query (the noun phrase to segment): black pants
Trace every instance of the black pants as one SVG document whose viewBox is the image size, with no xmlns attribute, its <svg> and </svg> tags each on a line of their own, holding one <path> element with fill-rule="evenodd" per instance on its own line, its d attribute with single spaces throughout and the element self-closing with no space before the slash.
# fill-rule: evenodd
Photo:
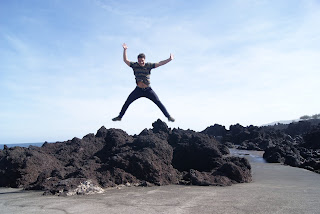
<svg viewBox="0 0 320 214">
<path fill-rule="evenodd" d="M 145 97 L 153 101 L 160 109 L 167 118 L 170 117 L 170 116 L 165 107 L 161 102 L 156 94 L 152 89 L 151 87 L 143 88 L 141 88 L 137 86 L 131 93 L 128 97 L 123 106 L 119 115 L 119 117 L 121 117 L 122 118 L 130 104 L 137 99 L 143 97 Z"/>
</svg>

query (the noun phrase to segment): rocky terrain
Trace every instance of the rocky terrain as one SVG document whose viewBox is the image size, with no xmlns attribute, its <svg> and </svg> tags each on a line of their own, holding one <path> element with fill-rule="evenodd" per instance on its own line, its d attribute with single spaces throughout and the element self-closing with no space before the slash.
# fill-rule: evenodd
<svg viewBox="0 0 320 214">
<path fill-rule="evenodd" d="M 47 194 L 63 195 L 84 194 L 103 191 L 103 188 L 120 185 L 133 186 L 143 186 L 177 184 L 190 185 L 211 185 L 224 186 L 251 181 L 251 166 L 245 158 L 235 157 L 230 156 L 228 147 L 218 141 L 212 136 L 205 133 L 200 133 L 189 130 L 171 129 L 162 121 L 158 120 L 152 124 L 153 128 L 144 130 L 138 135 L 131 136 L 119 129 L 108 129 L 101 127 L 96 134 L 88 134 L 81 139 L 77 138 L 63 142 L 46 143 L 41 147 L 30 146 L 29 148 L 16 147 L 10 148 L 6 146 L 0 152 L 0 187 L 21 187 L 28 190 L 43 190 Z M 253 131 L 245 135 L 258 135 Z"/>
<path fill-rule="evenodd" d="M 201 132 L 214 137 L 228 147 L 235 147 L 239 149 L 250 150 L 256 150 L 265 151 L 264 158 L 267 162 L 274 163 L 281 163 L 295 167 L 301 167 L 315 172 L 320 173 L 320 120 L 318 119 L 295 122 L 287 125 L 279 124 L 272 126 L 262 127 L 252 126 L 244 127 L 238 124 L 230 126 L 230 130 L 226 130 L 225 127 L 217 124 L 209 127 Z"/>
</svg>

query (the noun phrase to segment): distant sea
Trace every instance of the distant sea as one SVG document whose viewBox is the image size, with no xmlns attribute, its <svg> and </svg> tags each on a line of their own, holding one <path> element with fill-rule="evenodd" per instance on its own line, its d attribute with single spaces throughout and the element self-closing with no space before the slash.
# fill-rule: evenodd
<svg viewBox="0 0 320 214">
<path fill-rule="evenodd" d="M 20 147 L 28 147 L 32 145 L 32 146 L 36 146 L 40 147 L 45 143 L 22 143 L 20 144 L 0 144 L 0 149 L 3 149 L 4 147 L 4 145 L 6 145 L 10 148 L 11 147 L 19 146 Z"/>
</svg>

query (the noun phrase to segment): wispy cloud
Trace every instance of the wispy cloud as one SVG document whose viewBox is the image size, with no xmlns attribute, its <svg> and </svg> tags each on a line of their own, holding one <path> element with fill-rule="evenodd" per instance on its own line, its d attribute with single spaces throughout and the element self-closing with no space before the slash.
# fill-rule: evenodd
<svg viewBox="0 0 320 214">
<path fill-rule="evenodd" d="M 0 106 L 1 133 L 5 133 L 0 140 L 16 141 L 15 132 L 23 133 L 19 140 L 49 139 L 67 138 L 93 132 L 101 126 L 120 128 L 132 134 L 137 133 L 147 127 L 158 118 L 166 120 L 159 109 L 149 100 L 141 99 L 132 104 L 121 123 L 113 123 L 110 119 L 118 114 L 126 98 L 135 86 L 133 72 L 122 60 L 122 49 L 121 44 L 125 42 L 129 45 L 128 54 L 129 59 L 135 61 L 137 53 L 146 52 L 148 61 L 156 62 L 168 58 L 171 52 L 175 55 L 175 60 L 162 67 L 152 70 L 151 82 L 153 87 L 168 110 L 177 120 L 169 126 L 201 130 L 215 122 L 227 126 L 238 122 L 244 125 L 254 124 L 258 125 L 281 119 L 293 119 L 304 114 L 317 114 L 320 104 L 315 98 L 319 89 L 319 35 L 320 7 L 318 1 L 271 1 L 206 1 L 201 4 L 177 1 L 144 1 L 134 4 L 124 1 L 109 1 L 97 0 L 90 4 L 86 1 L 72 1 L 65 5 L 56 2 L 49 5 L 43 3 L 34 8 L 30 2 L 25 10 L 16 9 L 16 18 L 8 22 L 0 16 L 2 26 L 0 30 L 1 42 L 0 86 L 1 102 L 6 104 Z M 75 7 L 76 13 L 68 13 Z"/>
</svg>

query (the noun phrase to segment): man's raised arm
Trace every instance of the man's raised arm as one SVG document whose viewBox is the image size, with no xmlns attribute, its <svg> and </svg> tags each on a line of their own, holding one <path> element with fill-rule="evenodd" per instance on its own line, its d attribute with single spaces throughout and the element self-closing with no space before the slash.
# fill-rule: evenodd
<svg viewBox="0 0 320 214">
<path fill-rule="evenodd" d="M 173 60 L 174 57 L 173 54 L 170 54 L 170 57 L 168 59 L 161 61 L 157 63 L 155 63 L 155 68 L 156 68 L 165 64 L 166 64 L 172 60 Z"/>
<path fill-rule="evenodd" d="M 126 44 L 125 43 L 122 45 L 124 49 L 123 52 L 123 59 L 125 63 L 129 66 L 130 66 L 130 62 L 127 57 L 127 48 L 128 48 Z"/>
</svg>

